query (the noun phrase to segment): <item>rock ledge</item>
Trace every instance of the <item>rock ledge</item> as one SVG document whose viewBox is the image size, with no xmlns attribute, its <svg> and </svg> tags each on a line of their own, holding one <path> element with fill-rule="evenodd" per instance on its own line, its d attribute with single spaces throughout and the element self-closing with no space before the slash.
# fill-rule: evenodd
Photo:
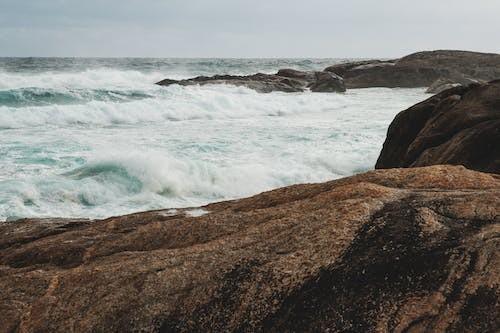
<svg viewBox="0 0 500 333">
<path fill-rule="evenodd" d="M 203 207 L 209 213 L 195 218 L 183 210 L 146 212 L 98 221 L 76 220 L 28 220 L 0 224 L 0 332 L 193 332 L 317 331 L 390 332 L 491 332 L 499 330 L 500 238 L 500 177 L 451 166 L 434 166 L 424 168 L 381 170 L 321 184 L 297 185 L 268 192 L 246 199 L 213 204 Z"/>
</svg>

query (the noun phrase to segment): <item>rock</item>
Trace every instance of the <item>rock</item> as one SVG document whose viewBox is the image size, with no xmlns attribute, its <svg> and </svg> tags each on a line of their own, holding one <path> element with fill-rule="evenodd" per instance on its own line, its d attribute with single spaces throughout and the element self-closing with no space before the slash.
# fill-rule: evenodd
<svg viewBox="0 0 500 333">
<path fill-rule="evenodd" d="M 463 76 L 462 77 L 458 77 L 448 78 L 441 78 L 437 80 L 427 89 L 426 93 L 438 94 L 448 89 L 454 88 L 460 86 L 467 86 L 472 84 L 487 83 L 481 80 L 477 80 Z"/>
<path fill-rule="evenodd" d="M 450 74 L 445 70 L 440 70 L 432 68 L 417 68 L 404 66 L 386 65 L 387 66 L 360 67 L 362 68 L 355 67 L 344 75 L 344 79 L 348 88 L 365 88 L 376 87 L 399 88 L 407 88 L 426 87 L 439 78 Z"/>
<path fill-rule="evenodd" d="M 424 101 L 398 114 L 390 126 L 387 135 L 382 151 L 375 168 L 412 167 L 442 164 L 464 165 L 468 168 L 485 172 L 500 173 L 500 80 L 484 84 L 473 84 L 467 87 L 457 87 L 447 90 Z"/>
<path fill-rule="evenodd" d="M 157 83 L 158 85 L 167 86 L 174 84 L 178 84 L 184 86 L 195 85 L 218 84 L 228 84 L 238 86 L 243 86 L 257 91 L 263 93 L 267 93 L 275 91 L 286 92 L 299 92 L 304 91 L 305 85 L 305 81 L 279 76 L 259 73 L 254 75 L 244 76 L 222 75 L 216 75 L 211 77 L 201 76 L 190 79 L 176 81 L 176 80 L 165 79 Z"/>
<path fill-rule="evenodd" d="M 441 78 L 432 83 L 431 85 L 426 91 L 426 93 L 437 94 L 449 89 L 461 86 L 461 84 L 454 81 L 450 79 Z"/>
<path fill-rule="evenodd" d="M 347 88 L 385 87 L 393 88 L 400 87 L 410 88 L 419 87 L 429 87 L 438 79 L 450 80 L 454 83 L 464 84 L 457 78 L 468 78 L 478 81 L 488 81 L 500 78 L 500 54 L 494 54 L 447 50 L 439 50 L 441 51 L 420 52 L 409 55 L 398 60 L 386 61 L 374 60 L 337 65 L 328 67 L 324 70 L 332 72 L 343 77 Z"/>
<path fill-rule="evenodd" d="M 407 66 L 417 68 L 432 68 L 446 70 L 452 73 L 458 73 L 465 76 L 479 80 L 488 81 L 500 79 L 500 54 L 472 52 L 466 51 L 444 50 L 437 50 L 439 51 L 418 52 L 402 58 L 395 64 L 398 66 Z"/>
<path fill-rule="evenodd" d="M 333 73 L 325 72 L 315 72 L 315 80 L 308 86 L 312 92 L 345 92 L 346 90 L 345 85 L 343 79 L 339 76 Z"/>
<path fill-rule="evenodd" d="M 500 177 L 451 166 L 433 166 L 424 168 L 379 170 L 327 183 L 290 186 L 244 199 L 213 204 L 203 207 L 207 214 L 195 218 L 187 210 L 146 212 L 98 221 L 48 220 L 27 220 L 0 224 L 0 332 L 260 332 L 321 332 L 441 332 L 450 331 L 493 332 L 499 330 L 500 240 Z"/>
<path fill-rule="evenodd" d="M 312 82 L 316 79 L 315 76 L 315 72 L 309 71 L 301 71 L 293 69 L 281 69 L 275 74 L 278 76 L 282 77 L 286 77 L 294 79 L 303 80 L 308 82 Z"/>
<path fill-rule="evenodd" d="M 327 67 L 324 71 L 336 73 L 338 75 L 342 77 L 346 74 L 345 73 L 353 69 L 354 68 L 366 65 L 380 64 L 385 63 L 390 63 L 394 64 L 395 60 L 386 61 L 380 60 L 365 60 L 361 61 L 358 61 L 342 63 Z"/>
<path fill-rule="evenodd" d="M 264 74 L 260 73 L 246 76 L 221 75 L 217 75 L 210 77 L 202 76 L 190 79 L 182 80 L 175 80 L 165 79 L 156 84 L 166 86 L 177 84 L 185 86 L 194 85 L 219 84 L 227 84 L 246 87 L 262 93 L 267 93 L 275 91 L 286 92 L 302 92 L 310 87 L 314 87 L 314 92 L 344 92 L 346 89 L 342 78 L 336 75 L 330 73 L 298 71 L 291 69 L 282 69 L 276 74 Z"/>
</svg>

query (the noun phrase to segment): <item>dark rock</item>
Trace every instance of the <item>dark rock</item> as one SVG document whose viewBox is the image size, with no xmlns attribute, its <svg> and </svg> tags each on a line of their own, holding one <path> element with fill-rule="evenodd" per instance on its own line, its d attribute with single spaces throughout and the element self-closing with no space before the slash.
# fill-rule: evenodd
<svg viewBox="0 0 500 333">
<path fill-rule="evenodd" d="M 420 68 L 397 66 L 392 64 L 383 66 L 357 67 L 344 74 L 344 79 L 348 88 L 363 88 L 376 87 L 399 88 L 405 88 L 426 87 L 430 85 L 436 80 L 441 77 L 445 77 L 449 75 L 449 71 L 430 68 Z"/>
<path fill-rule="evenodd" d="M 345 92 L 346 90 L 345 85 L 343 79 L 339 76 L 333 73 L 327 72 L 315 72 L 315 80 L 308 86 L 312 92 Z"/>
<path fill-rule="evenodd" d="M 468 78 L 478 81 L 488 81 L 500 78 L 500 55 L 474 52 L 441 50 L 441 51 L 420 52 L 412 54 L 395 61 L 380 61 L 374 60 L 337 65 L 328 67 L 324 70 L 332 72 L 343 77 L 347 88 L 385 87 L 393 88 L 400 87 L 410 88 L 415 87 L 429 87 L 438 79 L 450 80 L 454 83 L 459 83 L 463 85 L 459 78 Z"/>
<path fill-rule="evenodd" d="M 314 85 L 314 92 L 345 92 L 345 87 L 342 78 L 336 75 L 331 75 L 331 73 L 313 72 L 307 72 L 290 69 L 282 69 L 276 74 L 264 74 L 260 73 L 246 76 L 220 75 L 209 77 L 202 76 L 190 79 L 176 81 L 168 79 L 158 82 L 157 85 L 168 86 L 174 84 L 184 85 L 182 86 L 213 84 L 226 84 L 246 87 L 262 93 L 267 93 L 275 91 L 286 92 L 302 92 Z"/>
<path fill-rule="evenodd" d="M 488 81 L 500 79 L 500 54 L 483 53 L 464 51 L 442 50 L 437 51 L 419 52 L 404 57 L 397 61 L 397 66 L 405 66 L 417 68 L 432 68 L 440 70 L 446 70 L 452 73 L 457 73 L 474 79 Z"/>
<path fill-rule="evenodd" d="M 336 74 L 342 77 L 344 77 L 345 73 L 353 69 L 354 68 L 366 65 L 372 65 L 377 64 L 390 63 L 394 64 L 396 60 L 385 61 L 381 60 L 364 60 L 362 61 L 348 62 L 334 65 L 332 66 L 327 67 L 324 71 L 331 72 Z"/>
<path fill-rule="evenodd" d="M 384 146 L 377 162 L 376 168 L 408 167 L 423 166 L 437 164 L 446 164 L 463 165 L 471 169 L 487 172 L 500 173 L 500 80 L 484 84 L 473 84 L 467 87 L 456 87 L 443 92 L 398 114 L 390 126 Z"/>
<path fill-rule="evenodd" d="M 446 332 L 451 331 L 494 332 L 499 330 L 500 240 L 500 179 L 497 175 L 481 173 L 454 166 L 434 166 L 425 168 L 380 170 L 321 184 L 297 185 L 268 192 L 246 199 L 213 204 L 203 207 L 209 213 L 194 218 L 181 209 L 174 215 L 167 211 L 152 211 L 98 221 L 28 220 L 0 224 L 0 332 L 367 332 Z"/>
<path fill-rule="evenodd" d="M 454 88 L 460 86 L 468 86 L 472 84 L 486 83 L 483 81 L 481 81 L 470 78 L 463 76 L 462 77 L 458 76 L 459 77 L 447 78 L 441 78 L 432 83 L 430 87 L 426 91 L 426 93 L 438 94 L 448 89 Z"/>
<path fill-rule="evenodd" d="M 303 80 L 308 82 L 312 82 L 316 79 L 315 76 L 315 72 L 309 71 L 301 71 L 293 69 L 281 69 L 275 74 L 278 76 L 282 77 L 286 77 L 294 79 Z"/>
<path fill-rule="evenodd" d="M 462 86 L 462 84 L 458 83 L 451 79 L 440 78 L 431 84 L 431 85 L 426 91 L 426 93 L 437 94 L 449 89 L 457 87 Z"/>
<path fill-rule="evenodd" d="M 244 76 L 222 75 L 216 75 L 211 77 L 201 76 L 190 79 L 176 81 L 168 79 L 160 81 L 156 84 L 163 86 L 168 86 L 174 84 L 178 84 L 184 86 L 195 85 L 218 84 L 228 84 L 236 86 L 244 86 L 262 93 L 268 93 L 273 91 L 290 92 L 300 92 L 304 90 L 305 83 L 301 80 L 300 80 L 259 73 L 254 75 Z"/>
</svg>

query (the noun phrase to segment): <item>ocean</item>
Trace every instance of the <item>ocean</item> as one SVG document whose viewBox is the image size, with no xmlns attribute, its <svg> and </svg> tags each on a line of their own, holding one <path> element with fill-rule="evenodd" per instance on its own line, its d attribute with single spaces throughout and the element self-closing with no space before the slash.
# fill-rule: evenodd
<svg viewBox="0 0 500 333">
<path fill-rule="evenodd" d="M 134 58 L 104 59 L 64 58 L 0 58 L 0 221 L 31 217 L 75 217 L 100 218 L 153 209 L 197 206 L 211 202 L 244 197 L 291 184 L 326 181 L 373 169 L 389 124 L 398 112 L 426 98 L 424 89 L 393 89 L 377 88 L 350 90 L 345 93 L 280 93 L 260 94 L 246 88 L 220 85 L 182 87 L 178 86 L 161 87 L 153 84 L 164 78 L 180 79 L 199 75 L 272 73 L 281 68 L 293 68 L 301 70 L 319 70 L 346 59 L 142 59 Z"/>
</svg>

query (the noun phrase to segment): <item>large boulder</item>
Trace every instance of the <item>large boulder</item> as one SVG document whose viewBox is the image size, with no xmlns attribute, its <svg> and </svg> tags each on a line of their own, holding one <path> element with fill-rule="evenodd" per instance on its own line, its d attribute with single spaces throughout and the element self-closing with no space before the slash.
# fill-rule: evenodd
<svg viewBox="0 0 500 333">
<path fill-rule="evenodd" d="M 397 61 L 397 66 L 406 66 L 416 68 L 430 68 L 446 70 L 452 73 L 458 73 L 476 79 L 488 81 L 500 79 L 500 54 L 472 52 L 468 51 L 442 50 L 432 51 L 418 52 L 404 57 Z"/>
<path fill-rule="evenodd" d="M 447 90 L 424 101 L 398 114 L 388 129 L 387 137 L 375 168 L 412 167 L 445 164 L 463 165 L 471 169 L 487 172 L 500 173 L 500 80 L 484 84 L 473 84 L 467 87 L 460 86 Z"/>
<path fill-rule="evenodd" d="M 326 72 L 318 72 L 300 71 L 292 69 L 283 69 L 274 74 L 264 74 L 260 73 L 252 75 L 243 76 L 225 75 L 216 75 L 211 77 L 201 76 L 189 79 L 181 80 L 176 80 L 166 79 L 156 83 L 164 87 L 175 84 L 186 86 L 195 85 L 218 84 L 226 84 L 246 87 L 262 93 L 267 93 L 275 91 L 284 92 L 303 92 L 310 88 L 314 92 L 344 92 L 346 89 L 342 78 L 334 74 Z"/>
<path fill-rule="evenodd" d="M 451 166 L 434 166 L 425 168 L 380 170 L 340 180 L 319 184 L 299 185 L 267 192 L 247 199 L 212 204 L 196 210 L 186 209 L 154 211 L 97 221 L 77 220 L 27 220 L 0 224 L 0 332 L 420 332 L 495 332 L 499 330 L 500 262 L 500 180 L 498 176 Z"/>
<path fill-rule="evenodd" d="M 347 88 L 385 87 L 393 88 L 398 87 L 412 88 L 417 87 L 430 87 L 437 79 L 450 80 L 456 83 L 464 84 L 459 79 L 465 77 L 479 81 L 488 81 L 500 78 L 500 54 L 481 53 L 464 51 L 441 50 L 414 53 L 397 60 L 386 61 L 372 60 L 337 65 L 328 67 L 324 70 L 332 72 L 343 77 Z"/>
</svg>

